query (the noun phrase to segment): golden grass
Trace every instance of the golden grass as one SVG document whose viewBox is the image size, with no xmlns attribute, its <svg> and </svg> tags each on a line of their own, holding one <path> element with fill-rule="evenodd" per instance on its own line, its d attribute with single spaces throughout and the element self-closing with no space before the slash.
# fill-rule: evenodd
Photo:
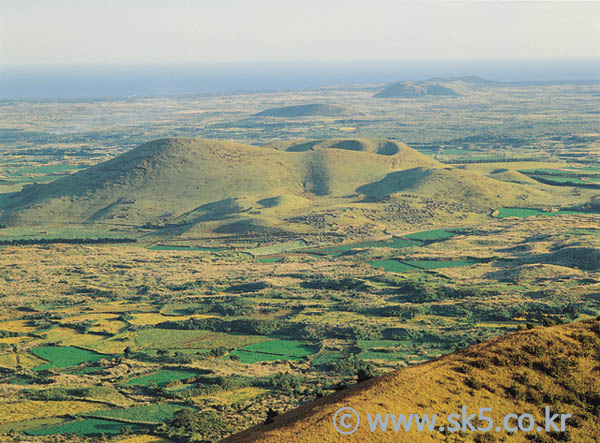
<svg viewBox="0 0 600 443">
<path fill-rule="evenodd" d="M 5 367 L 15 368 L 17 365 L 16 357 L 15 353 L 11 352 L 6 353 L 0 354 L 0 366 Z"/>
<path fill-rule="evenodd" d="M 73 346 L 88 347 L 96 345 L 101 339 L 99 336 L 79 333 L 72 329 L 63 327 L 56 327 L 46 331 L 46 340 L 52 342 L 56 342 L 64 346 Z"/>
<path fill-rule="evenodd" d="M 19 343 L 31 339 L 30 337 L 22 336 L 16 336 L 14 337 L 6 337 L 0 338 L 0 343 L 11 344 Z"/>
<path fill-rule="evenodd" d="M 48 417 L 58 416 L 79 414 L 106 408 L 106 405 L 82 401 L 43 401 L 27 400 L 25 401 L 6 403 L 0 403 L 0 410 L 2 410 L 0 417 L 0 423 L 13 422 Z"/>
<path fill-rule="evenodd" d="M 91 313 L 89 314 L 84 314 L 65 318 L 61 320 L 62 324 L 76 323 L 78 322 L 93 321 L 94 325 L 90 328 L 90 332 L 105 332 L 113 334 L 117 333 L 126 326 L 125 322 L 119 320 L 119 315 L 111 313 Z"/>
<path fill-rule="evenodd" d="M 140 434 L 142 435 L 138 435 L 114 439 L 113 441 L 121 443 L 171 443 L 171 440 L 156 436 L 144 434 Z"/>
<path fill-rule="evenodd" d="M 207 400 L 211 400 L 213 403 L 225 405 L 230 405 L 234 403 L 242 403 L 255 398 L 260 395 L 269 392 L 267 389 L 256 387 L 246 387 L 242 388 L 218 392 L 212 395 L 207 395 L 192 397 L 192 401 Z"/>
<path fill-rule="evenodd" d="M 0 322 L 0 330 L 12 332 L 17 332 L 26 333 L 31 332 L 36 330 L 36 328 L 28 325 L 28 320 L 13 320 L 9 321 Z"/>
</svg>

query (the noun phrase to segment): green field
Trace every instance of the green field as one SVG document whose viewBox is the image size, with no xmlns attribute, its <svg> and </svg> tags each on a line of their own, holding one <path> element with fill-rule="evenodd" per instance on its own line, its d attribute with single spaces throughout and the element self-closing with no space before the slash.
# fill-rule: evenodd
<svg viewBox="0 0 600 443">
<path fill-rule="evenodd" d="M 157 386 L 164 386 L 174 382 L 197 377 L 199 373 L 191 370 L 159 369 L 158 371 L 152 374 L 134 378 L 127 380 L 123 385 L 136 386 L 149 386 L 155 383 Z"/>
<path fill-rule="evenodd" d="M 407 265 L 407 264 L 394 259 L 384 259 L 380 260 L 374 260 L 367 263 L 378 269 L 382 269 L 387 272 L 395 272 L 399 273 L 419 270 L 413 266 Z"/>
<path fill-rule="evenodd" d="M 540 209 L 524 208 L 518 208 L 508 207 L 506 208 L 502 208 L 498 210 L 497 218 L 502 218 L 515 217 L 522 218 L 531 216 L 542 215 L 546 216 L 567 215 L 578 214 L 593 213 L 597 213 L 597 211 L 585 211 L 569 209 L 561 209 L 557 211 L 544 211 Z"/>
<path fill-rule="evenodd" d="M 454 267 L 469 266 L 477 263 L 477 261 L 469 260 L 408 260 L 403 262 L 410 266 L 411 266 L 423 269 L 433 269 Z"/>
<path fill-rule="evenodd" d="M 388 248 L 399 249 L 414 246 L 423 246 L 422 242 L 415 239 L 411 239 L 393 238 L 392 240 L 376 241 L 370 241 L 346 244 L 327 248 L 309 250 L 311 252 L 320 255 L 322 254 L 327 255 L 339 255 L 350 250 L 354 249 L 377 248 Z"/>
<path fill-rule="evenodd" d="M 31 352 L 36 356 L 49 362 L 33 369 L 37 371 L 54 368 L 65 368 L 86 362 L 93 361 L 97 361 L 106 358 L 110 358 L 110 356 L 104 355 L 91 351 L 71 346 L 49 346 L 34 348 Z"/>
<path fill-rule="evenodd" d="M 238 348 L 264 340 L 265 336 L 237 334 L 199 330 L 186 330 L 154 328 L 149 328 L 133 332 L 132 336 L 137 349 L 162 349 L 166 348 L 177 349 L 210 349 L 221 346 L 225 346 L 231 348 Z M 128 334 L 123 334 L 123 336 L 128 336 Z"/>
<path fill-rule="evenodd" d="M 253 344 L 237 350 L 229 354 L 238 356 L 243 363 L 254 363 L 264 361 L 287 360 L 301 360 L 308 356 L 318 352 L 316 348 L 304 342 L 291 340 L 271 340 Z"/>
<path fill-rule="evenodd" d="M 423 241 L 425 242 L 430 241 L 434 241 L 445 240 L 450 238 L 456 234 L 445 230 L 432 230 L 430 231 L 426 231 L 409 234 L 402 237 L 407 238 L 413 240 Z"/>
<path fill-rule="evenodd" d="M 87 415 L 90 417 L 104 419 L 119 419 L 137 422 L 154 423 L 158 423 L 168 421 L 172 419 L 175 412 L 182 409 L 192 409 L 178 404 L 169 403 L 159 403 L 120 409 L 114 409 L 97 411 Z"/>
<path fill-rule="evenodd" d="M 115 435 L 120 434 L 124 427 L 129 427 L 134 431 L 138 431 L 144 429 L 137 425 L 106 420 L 91 418 L 89 419 L 81 419 L 72 421 L 62 425 L 46 427 L 41 429 L 26 431 L 27 435 L 36 436 L 58 434 L 99 435 L 97 434 Z"/>
<path fill-rule="evenodd" d="M 497 217 L 500 218 L 517 217 L 522 218 L 541 214 L 548 215 L 552 215 L 552 213 L 546 212 L 539 209 L 523 208 L 514 208 L 508 207 L 499 209 Z"/>
<path fill-rule="evenodd" d="M 567 176 L 572 176 L 575 172 L 567 170 L 560 169 L 546 168 L 538 168 L 536 169 L 531 169 L 519 170 L 518 172 L 529 175 L 546 175 Z"/>
<path fill-rule="evenodd" d="M 568 176 L 550 176 L 530 175 L 530 177 L 539 181 L 543 180 L 544 181 L 550 184 L 556 184 L 560 185 L 565 184 L 582 185 L 586 185 L 597 183 L 597 179 L 591 177 L 585 180 L 580 177 Z"/>
</svg>

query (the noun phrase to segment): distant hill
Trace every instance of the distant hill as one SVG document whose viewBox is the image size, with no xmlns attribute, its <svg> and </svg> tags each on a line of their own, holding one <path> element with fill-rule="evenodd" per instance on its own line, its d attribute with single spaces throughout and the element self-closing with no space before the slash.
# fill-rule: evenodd
<svg viewBox="0 0 600 443">
<path fill-rule="evenodd" d="M 549 442 L 558 441 L 589 442 L 600 441 L 600 378 L 598 372 L 600 349 L 600 318 L 592 320 L 513 333 L 462 350 L 423 364 L 394 372 L 356 385 L 305 405 L 274 418 L 271 424 L 256 426 L 222 441 L 226 443 L 259 442 L 295 443 L 324 442 L 387 442 L 404 441 L 417 442 L 464 441 L 487 442 L 501 441 L 522 442 Z M 461 407 L 465 406 L 469 414 L 477 414 L 478 408 L 493 408 L 487 415 L 494 420 L 494 426 L 502 426 L 502 418 L 507 414 L 533 414 L 536 424 L 544 423 L 544 408 L 547 404 L 553 413 L 571 414 L 565 425 L 566 432 L 518 432 L 509 434 L 505 431 L 469 432 L 458 439 L 460 433 L 443 433 L 437 430 L 417 432 L 414 425 L 410 432 L 393 432 L 391 422 L 387 432 L 371 432 L 366 414 L 434 414 L 440 415 L 435 427 L 450 425 L 446 418 L 451 413 L 461 413 Z M 340 407 L 351 407 L 361 416 L 360 425 L 354 434 L 342 436 L 335 431 L 332 421 L 335 413 Z M 487 423 L 473 421 L 474 426 L 486 427 Z"/>
<path fill-rule="evenodd" d="M 503 182 L 471 172 L 445 166 L 433 159 L 397 141 L 372 138 L 281 141 L 260 147 L 231 142 L 201 139 L 175 138 L 149 142 L 113 159 L 49 183 L 30 185 L 0 202 L 0 224 L 14 225 L 56 223 L 109 222 L 127 225 L 197 225 L 218 232 L 267 231 L 281 228 L 291 216 L 304 216 L 307 204 L 327 209 L 333 206 L 343 213 L 343 206 L 362 200 L 373 202 L 382 201 L 398 193 L 406 193 L 448 202 L 460 202 L 468 210 L 485 214 L 491 207 L 515 205 L 524 201 L 534 202 L 550 198 L 541 191 L 516 184 Z"/>
<path fill-rule="evenodd" d="M 438 84 L 426 82 L 404 81 L 400 82 L 394 83 L 377 93 L 374 97 L 379 98 L 414 98 L 428 96 L 458 96 L 459 94 L 452 88 Z"/>
<path fill-rule="evenodd" d="M 255 116 L 264 117 L 270 116 L 271 117 L 291 117 L 314 116 L 346 116 L 356 114 L 351 110 L 341 106 L 329 104 L 307 104 L 301 105 L 271 108 L 255 114 Z"/>
<path fill-rule="evenodd" d="M 471 84 L 480 85 L 488 85 L 497 84 L 498 82 L 480 77 L 472 75 L 473 76 L 466 76 L 444 77 L 434 77 L 426 80 L 426 82 L 437 83 L 441 83 L 456 82 L 458 81 Z"/>
</svg>

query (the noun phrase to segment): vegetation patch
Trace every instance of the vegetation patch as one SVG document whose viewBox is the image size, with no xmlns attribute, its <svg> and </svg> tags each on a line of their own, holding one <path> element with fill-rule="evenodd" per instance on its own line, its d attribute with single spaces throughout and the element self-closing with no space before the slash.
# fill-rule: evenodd
<svg viewBox="0 0 600 443">
<path fill-rule="evenodd" d="M 154 328 L 135 331 L 134 340 L 137 349 L 210 349 L 222 346 L 226 346 L 230 348 L 235 348 L 242 347 L 266 339 L 260 336 L 220 332 L 216 331 L 200 330 L 191 330 L 163 328 Z M 199 322 L 212 320 L 209 318 L 200 319 L 202 318 L 192 317 L 187 321 L 195 321 Z"/>
<path fill-rule="evenodd" d="M 48 346 L 35 348 L 31 351 L 35 356 L 48 361 L 48 363 L 34 368 L 35 371 L 39 371 L 54 368 L 65 368 L 77 365 L 85 362 L 96 361 L 110 357 L 95 352 L 71 346 Z"/>
<path fill-rule="evenodd" d="M 538 215 L 551 216 L 572 214 L 593 213 L 597 213 L 597 210 L 593 210 L 585 211 L 587 210 L 572 208 L 574 209 L 562 209 L 554 211 L 545 211 L 541 209 L 526 208 L 506 207 L 498 210 L 496 217 L 501 218 L 516 217 L 521 218 Z"/>
<path fill-rule="evenodd" d="M 398 273 L 407 272 L 411 272 L 419 269 L 415 267 L 395 259 L 384 259 L 380 260 L 374 260 L 367 263 L 378 269 L 382 269 L 386 272 L 394 272 Z"/>
<path fill-rule="evenodd" d="M 346 355 L 340 352 L 323 352 L 318 355 L 312 360 L 312 364 L 315 366 L 328 365 L 335 362 L 340 360 L 346 357 Z"/>
<path fill-rule="evenodd" d="M 403 236 L 404 238 L 426 242 L 445 240 L 450 238 L 454 236 L 454 233 L 446 230 L 429 230 L 431 231 L 426 231 L 409 234 Z"/>
<path fill-rule="evenodd" d="M 90 418 L 88 419 L 81 419 L 72 421 L 62 425 L 46 427 L 41 429 L 26 431 L 26 434 L 33 436 L 39 436 L 55 434 L 100 435 L 100 434 L 111 435 L 116 435 L 121 433 L 123 428 L 127 427 L 133 431 L 139 431 L 145 428 L 138 425 L 100 419 Z"/>
<path fill-rule="evenodd" d="M 159 403 L 120 409 L 101 410 L 88 415 L 92 418 L 111 419 L 127 420 L 128 421 L 146 423 L 159 423 L 171 420 L 176 411 L 184 409 L 194 409 L 192 408 L 183 406 L 179 404 L 169 403 Z"/>
<path fill-rule="evenodd" d="M 152 374 L 144 376 L 133 378 L 122 384 L 132 386 L 149 386 L 155 384 L 160 387 L 165 386 L 171 383 L 178 381 L 190 379 L 201 375 L 197 372 L 192 370 L 174 369 L 160 369 Z"/>
<path fill-rule="evenodd" d="M 408 260 L 403 263 L 411 266 L 423 269 L 433 269 L 455 267 L 468 266 L 479 263 L 477 261 L 471 260 Z"/>
<path fill-rule="evenodd" d="M 292 340 L 269 340 L 244 347 L 235 351 L 230 354 L 239 358 L 243 363 L 253 363 L 263 361 L 288 360 L 302 360 L 318 351 L 315 347 L 304 342 Z"/>
</svg>

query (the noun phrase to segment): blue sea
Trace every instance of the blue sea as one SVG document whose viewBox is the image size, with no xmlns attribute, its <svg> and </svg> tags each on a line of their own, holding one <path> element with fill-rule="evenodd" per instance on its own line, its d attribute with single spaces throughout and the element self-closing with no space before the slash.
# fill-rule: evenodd
<svg viewBox="0 0 600 443">
<path fill-rule="evenodd" d="M 403 80 L 423 80 L 431 77 L 475 75 L 491 80 L 507 82 L 527 82 L 600 81 L 600 59 L 580 59 L 575 60 L 541 60 L 435 61 L 354 62 L 336 63 L 232 63 L 185 65 L 117 66 L 0 67 L 0 99 L 16 99 L 20 98 L 41 99 L 147 96 L 199 95 L 204 94 L 228 94 L 240 92 L 299 90 L 320 87 L 378 84 Z"/>
</svg>

